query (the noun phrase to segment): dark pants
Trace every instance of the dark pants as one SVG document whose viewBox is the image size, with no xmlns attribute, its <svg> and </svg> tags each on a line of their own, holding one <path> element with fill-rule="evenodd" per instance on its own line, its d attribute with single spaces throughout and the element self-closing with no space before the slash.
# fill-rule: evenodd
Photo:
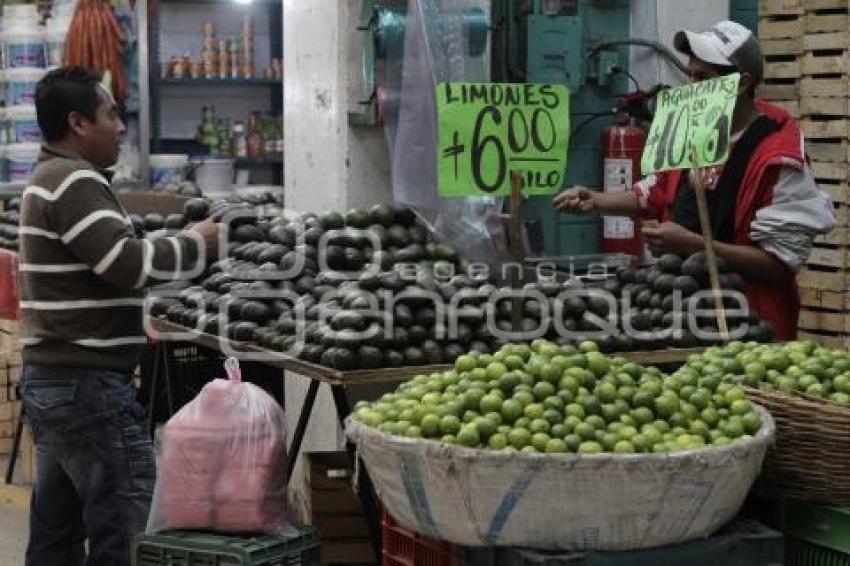
<svg viewBox="0 0 850 566">
<path fill-rule="evenodd" d="M 153 448 L 145 423 L 143 408 L 137 403 L 130 373 L 98 369 L 58 368 L 24 365 L 21 389 L 26 413 L 34 435 L 37 457 L 37 476 L 33 490 L 30 513 L 30 536 L 26 557 L 26 566 L 126 566 L 130 564 L 130 546 L 133 537 L 145 529 L 155 482 L 155 458 Z M 85 542 L 87 538 L 89 555 L 86 562 Z"/>
</svg>

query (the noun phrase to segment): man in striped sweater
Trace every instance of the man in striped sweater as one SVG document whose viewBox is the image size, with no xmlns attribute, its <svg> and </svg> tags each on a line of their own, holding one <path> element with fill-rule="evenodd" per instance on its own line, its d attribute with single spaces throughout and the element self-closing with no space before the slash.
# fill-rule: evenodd
<svg viewBox="0 0 850 566">
<path fill-rule="evenodd" d="M 46 144 L 22 200 L 20 261 L 23 359 L 22 391 L 24 406 L 36 440 L 38 472 L 30 510 L 30 536 L 25 563 L 30 566 L 80 565 L 86 556 L 84 543 L 87 538 L 90 563 L 101 565 L 128 565 L 132 535 L 144 531 L 155 481 L 154 452 L 130 376 L 146 339 L 142 322 L 143 289 L 153 283 L 197 276 L 218 246 L 218 225 L 206 221 L 172 237 L 137 239 L 126 213 L 110 187 L 109 174 L 104 170 L 117 162 L 120 138 L 126 130 L 110 92 L 90 70 L 63 68 L 50 72 L 36 87 L 37 116 Z"/>
</svg>

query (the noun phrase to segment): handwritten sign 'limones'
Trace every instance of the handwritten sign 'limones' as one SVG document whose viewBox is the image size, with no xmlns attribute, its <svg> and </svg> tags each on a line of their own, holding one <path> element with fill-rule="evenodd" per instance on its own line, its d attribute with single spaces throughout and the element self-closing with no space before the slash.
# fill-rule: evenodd
<svg viewBox="0 0 850 566">
<path fill-rule="evenodd" d="M 517 172 L 521 175 L 523 192 L 528 195 L 552 194 L 562 187 L 566 167 L 569 132 L 569 91 L 561 85 L 479 83 L 442 83 L 437 86 L 437 106 L 439 121 L 439 135 L 437 153 L 439 195 L 445 197 L 510 195 L 511 172 Z"/>
<path fill-rule="evenodd" d="M 736 73 L 661 91 L 656 96 L 655 116 L 649 132 L 641 163 L 642 174 L 660 171 L 690 168 L 694 166 L 708 166 L 725 162 L 729 152 L 731 123 L 736 101 L 740 75 Z M 692 159 L 692 147 L 696 149 L 696 164 Z"/>
</svg>

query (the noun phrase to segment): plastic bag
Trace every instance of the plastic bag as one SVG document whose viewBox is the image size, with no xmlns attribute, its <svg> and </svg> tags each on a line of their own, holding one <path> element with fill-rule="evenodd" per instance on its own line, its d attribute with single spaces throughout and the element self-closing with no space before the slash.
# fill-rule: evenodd
<svg viewBox="0 0 850 566">
<path fill-rule="evenodd" d="M 195 398 L 170 419 L 164 428 L 163 448 L 148 531 L 153 532 L 166 528 L 189 529 L 206 529 L 224 532 L 260 532 L 279 533 L 286 528 L 286 433 L 284 412 L 278 403 L 258 386 L 242 382 L 238 361 L 231 357 L 224 363 L 229 379 L 217 379 L 207 384 Z"/>
</svg>

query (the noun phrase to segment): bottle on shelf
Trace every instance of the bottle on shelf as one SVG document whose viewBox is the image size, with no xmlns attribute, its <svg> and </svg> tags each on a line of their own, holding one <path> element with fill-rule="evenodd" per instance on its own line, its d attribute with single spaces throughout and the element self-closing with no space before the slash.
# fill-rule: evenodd
<svg viewBox="0 0 850 566">
<path fill-rule="evenodd" d="M 215 108 L 213 105 L 205 109 L 204 119 L 201 127 L 202 133 L 201 143 L 209 148 L 210 152 L 214 153 L 217 149 L 219 145 L 218 132 L 216 127 Z"/>
<path fill-rule="evenodd" d="M 264 144 L 263 135 L 261 129 L 261 112 L 255 111 L 250 113 L 247 140 L 247 152 L 249 157 L 261 157 L 264 153 Z"/>
<path fill-rule="evenodd" d="M 245 130 L 245 125 L 239 120 L 234 120 L 231 140 L 231 145 L 232 147 L 231 152 L 234 157 L 247 157 L 248 153 L 247 148 L 247 138 Z"/>
<path fill-rule="evenodd" d="M 222 156 L 227 156 L 231 155 L 231 149 L 230 136 L 231 130 L 229 117 L 224 119 L 219 119 L 218 130 L 218 140 L 219 144 L 218 149 L 218 154 Z"/>
</svg>

